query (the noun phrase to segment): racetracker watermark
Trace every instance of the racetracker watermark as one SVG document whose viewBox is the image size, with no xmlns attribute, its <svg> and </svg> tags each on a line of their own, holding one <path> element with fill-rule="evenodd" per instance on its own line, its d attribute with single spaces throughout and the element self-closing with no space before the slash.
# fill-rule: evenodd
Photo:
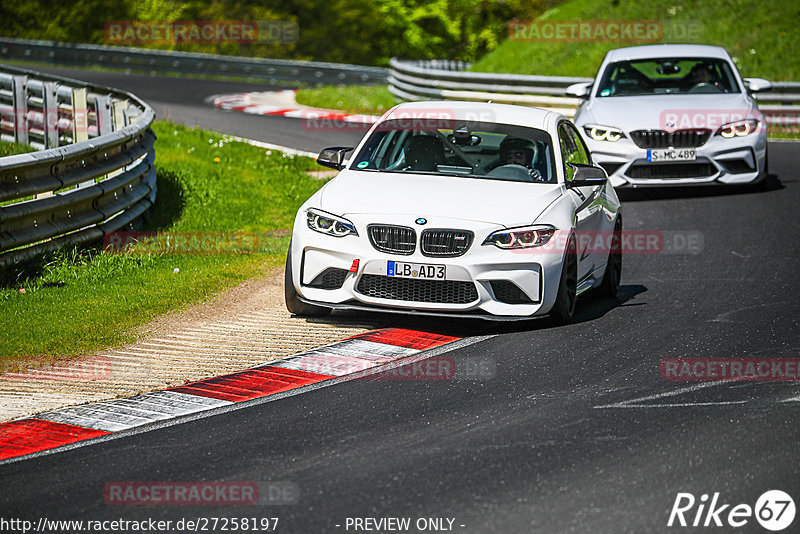
<svg viewBox="0 0 800 534">
<path fill-rule="evenodd" d="M 96 133 L 99 128 L 98 119 L 96 111 L 82 108 L 74 109 L 34 109 L 23 107 L 14 109 L 8 108 L 0 108 L 0 117 L 5 122 L 11 123 L 19 131 L 39 132 L 46 131 L 56 131 L 60 134 L 78 135 L 83 134 Z"/>
<path fill-rule="evenodd" d="M 18 361 L 3 361 L 0 365 L 0 380 L 44 380 L 67 381 L 89 381 L 106 380 L 112 378 L 112 362 L 109 357 L 101 355 L 87 359 L 73 360 L 61 363 L 54 361 L 42 360 L 44 361 L 31 360 L 22 362 Z"/>
<path fill-rule="evenodd" d="M 292 482 L 261 482 L 247 481 L 225 482 L 220 481 L 202 482 L 145 482 L 132 481 L 128 482 L 109 482 L 104 486 L 104 502 L 109 505 L 133 505 L 138 506 L 171 505 L 290 505 L 299 502 L 299 486 Z"/>
<path fill-rule="evenodd" d="M 375 131 L 418 130 L 425 131 L 446 130 L 464 126 L 470 129 L 478 128 L 482 131 L 494 131 L 496 120 L 495 113 L 484 106 L 476 106 L 472 108 L 459 108 L 458 113 L 452 108 L 409 105 L 381 117 Z M 305 109 L 297 112 L 295 116 L 301 119 L 301 128 L 308 131 L 351 131 L 364 132 L 370 129 L 376 120 L 373 116 L 363 115 L 346 115 L 311 109 Z"/>
<path fill-rule="evenodd" d="M 448 356 L 434 356 L 426 359 L 397 366 L 388 366 L 383 368 L 378 372 L 357 377 L 362 380 L 488 380 L 494 378 L 496 373 L 496 362 L 494 358 L 481 357 L 455 358 Z"/>
<path fill-rule="evenodd" d="M 531 43 L 634 43 L 638 44 L 657 43 L 667 40 L 677 39 L 685 41 L 699 40 L 703 34 L 703 24 L 697 21 L 625 20 L 514 20 L 509 23 L 509 40 Z"/>
<path fill-rule="evenodd" d="M 759 381 L 795 381 L 800 380 L 800 358 L 667 358 L 660 361 L 659 370 L 661 378 L 668 381 L 742 381 L 746 382 Z"/>
<path fill-rule="evenodd" d="M 115 45 L 164 44 L 287 44 L 298 42 L 299 28 L 297 22 L 288 20 L 222 21 L 195 20 L 165 21 L 119 20 L 107 22 L 104 26 L 104 36 L 106 44 Z"/>
<path fill-rule="evenodd" d="M 513 248 L 511 252 L 519 254 L 563 254 L 570 236 L 575 238 L 578 254 L 611 254 L 700 254 L 704 247 L 704 234 L 699 231 L 624 230 L 618 233 L 611 231 L 578 231 L 570 233 L 558 230 L 545 243 L 538 246 Z M 520 243 L 533 242 L 532 231 L 515 232 L 511 228 L 513 239 Z"/>
<path fill-rule="evenodd" d="M 105 250 L 111 253 L 122 253 L 148 255 L 172 254 L 180 255 L 252 254 L 260 251 L 258 234 L 240 233 L 188 232 L 155 232 L 119 231 L 110 233 L 104 236 L 103 243 Z"/>
<path fill-rule="evenodd" d="M 671 109 L 663 110 L 659 115 L 659 122 L 660 128 L 668 132 L 692 130 L 709 130 L 727 137 L 739 137 L 747 135 L 760 133 L 762 128 L 767 126 L 771 129 L 784 130 L 796 130 L 800 125 L 800 111 L 789 109 L 774 108 L 761 110 L 757 109 L 710 109 L 694 108 L 692 109 Z"/>
</svg>

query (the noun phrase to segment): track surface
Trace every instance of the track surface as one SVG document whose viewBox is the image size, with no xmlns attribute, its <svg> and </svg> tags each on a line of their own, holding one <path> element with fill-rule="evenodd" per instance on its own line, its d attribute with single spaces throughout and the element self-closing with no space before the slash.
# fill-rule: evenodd
<svg viewBox="0 0 800 534">
<path fill-rule="evenodd" d="M 280 532 L 343 532 L 347 517 L 453 517 L 455 532 L 653 532 L 693 530 L 665 526 L 677 492 L 720 493 L 720 502 L 753 504 L 766 489 L 782 489 L 800 502 L 800 480 L 796 455 L 799 436 L 800 389 L 792 384 L 743 384 L 706 387 L 661 381 L 657 366 L 664 357 L 798 357 L 800 302 L 797 296 L 800 231 L 795 218 L 800 197 L 798 144 L 774 143 L 770 146 L 771 169 L 783 186 L 765 193 L 720 189 L 627 195 L 623 198 L 626 229 L 702 231 L 705 249 L 697 255 L 626 255 L 620 298 L 616 301 L 583 301 L 578 324 L 551 329 L 535 321 L 511 326 L 442 321 L 432 328 L 440 333 L 499 335 L 449 354 L 457 361 L 481 357 L 496 369 L 492 379 L 468 381 L 354 381 L 247 408 L 65 452 L 1 466 L 0 517 L 85 519 L 278 516 Z M 287 506 L 223 508 L 209 506 L 107 506 L 103 500 L 104 484 L 115 481 L 213 481 L 289 481 L 299 486 L 300 503 Z M 109 79 L 112 75 L 88 72 L 72 75 L 127 88 L 164 110 L 171 105 L 199 125 L 309 150 L 337 142 L 318 135 L 296 146 L 306 136 L 289 120 L 226 114 L 201 106 L 206 95 L 227 91 L 214 82 L 151 84 L 148 78 Z M 396 326 L 431 328 L 431 322 L 396 319 Z M 178 90 L 192 91 L 194 100 L 178 108 Z M 765 532 L 752 520 L 739 532 Z"/>
</svg>

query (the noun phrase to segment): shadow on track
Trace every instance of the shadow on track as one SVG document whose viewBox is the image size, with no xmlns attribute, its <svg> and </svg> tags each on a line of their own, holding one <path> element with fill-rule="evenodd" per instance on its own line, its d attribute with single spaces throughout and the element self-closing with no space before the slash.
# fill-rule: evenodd
<svg viewBox="0 0 800 534">
<path fill-rule="evenodd" d="M 669 187 L 621 188 L 616 190 L 618 196 L 622 202 L 636 202 L 665 200 L 687 198 L 695 198 L 762 193 L 784 189 L 785 187 L 777 175 L 771 173 L 764 182 L 758 184 L 734 185 L 673 186 Z"/>
<path fill-rule="evenodd" d="M 513 333 L 561 327 L 553 325 L 548 317 L 541 317 L 508 321 L 495 321 L 478 318 L 472 319 L 389 313 L 377 311 L 372 312 L 350 311 L 335 311 L 328 317 L 303 319 L 310 323 L 337 325 L 363 325 L 373 328 L 386 328 L 390 327 L 424 331 L 437 334 L 461 337 Z M 593 298 L 589 295 L 579 298 L 575 319 L 572 325 L 580 324 L 601 318 L 613 309 L 623 306 L 640 306 L 644 303 L 629 303 L 638 295 L 647 291 L 644 285 L 622 285 L 616 298 L 610 299 Z"/>
</svg>

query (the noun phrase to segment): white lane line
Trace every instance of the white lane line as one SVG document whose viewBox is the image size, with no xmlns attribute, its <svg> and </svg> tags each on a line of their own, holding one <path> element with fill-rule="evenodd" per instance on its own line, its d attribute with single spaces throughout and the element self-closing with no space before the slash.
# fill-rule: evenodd
<svg viewBox="0 0 800 534">
<path fill-rule="evenodd" d="M 637 404 L 643 402 L 652 401 L 658 399 L 682 394 L 697 391 L 705 388 L 730 383 L 726 381 L 717 381 L 713 382 L 704 382 L 693 384 L 689 386 L 666 392 L 641 397 L 618 402 L 605 405 L 595 406 L 594 409 L 619 408 L 632 408 L 667 407 L 671 404 Z M 745 401 L 719 401 L 721 402 L 701 403 L 675 403 L 671 405 L 673 406 L 714 405 L 737 404 Z"/>
</svg>

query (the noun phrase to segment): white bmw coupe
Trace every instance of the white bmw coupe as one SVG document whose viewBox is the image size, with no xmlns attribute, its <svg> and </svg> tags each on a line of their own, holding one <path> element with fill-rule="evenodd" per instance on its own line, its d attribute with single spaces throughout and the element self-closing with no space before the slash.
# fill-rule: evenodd
<svg viewBox="0 0 800 534">
<path fill-rule="evenodd" d="M 767 154 L 767 125 L 750 93 L 770 90 L 771 84 L 763 79 L 742 79 L 728 53 L 721 47 L 694 45 L 653 45 L 612 50 L 606 56 L 593 83 L 574 84 L 567 89 L 568 94 L 584 99 L 575 116 L 575 124 L 583 130 L 589 148 L 599 165 L 605 168 L 614 187 L 664 186 L 700 184 L 743 184 L 766 181 L 768 175 Z"/>
<path fill-rule="evenodd" d="M 577 297 L 590 289 L 607 297 L 617 294 L 621 273 L 621 256 L 618 244 L 622 223 L 619 200 L 603 169 L 592 165 L 591 155 L 574 125 L 565 116 L 546 110 L 506 105 L 462 102 L 403 103 L 386 112 L 355 148 L 338 147 L 322 150 L 317 162 L 342 171 L 303 204 L 296 217 L 285 272 L 285 294 L 288 311 L 298 315 L 324 315 L 335 309 L 360 309 L 496 319 L 517 319 L 550 314 L 560 324 L 573 319 Z"/>
</svg>

